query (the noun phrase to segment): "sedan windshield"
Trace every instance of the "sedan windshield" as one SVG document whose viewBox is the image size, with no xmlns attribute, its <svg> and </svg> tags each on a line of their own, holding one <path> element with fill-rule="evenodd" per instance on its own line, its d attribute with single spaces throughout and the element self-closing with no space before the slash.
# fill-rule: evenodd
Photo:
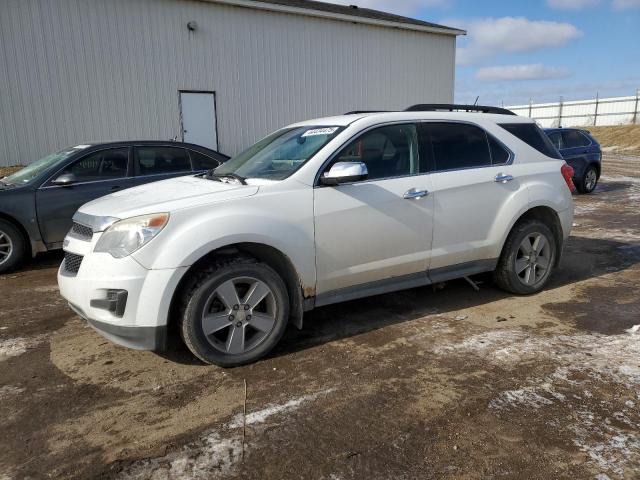
<svg viewBox="0 0 640 480">
<path fill-rule="evenodd" d="M 66 159 L 81 150 L 88 146 L 83 145 L 79 145 L 74 147 L 68 148 L 52 154 L 33 162 L 26 167 L 2 179 L 2 183 L 10 185 L 23 185 L 28 183 L 50 167 Z"/>
<path fill-rule="evenodd" d="M 236 178 L 249 179 L 283 180 L 292 174 L 313 156 L 341 131 L 343 127 L 331 126 L 306 126 L 280 130 L 265 138 L 256 144 L 220 166 L 213 172 L 214 176 L 235 176 Z"/>
</svg>

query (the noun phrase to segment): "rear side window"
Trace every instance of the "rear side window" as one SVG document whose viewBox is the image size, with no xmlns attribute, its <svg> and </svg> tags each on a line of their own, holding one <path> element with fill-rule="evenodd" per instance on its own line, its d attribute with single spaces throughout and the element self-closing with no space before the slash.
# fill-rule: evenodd
<svg viewBox="0 0 640 480">
<path fill-rule="evenodd" d="M 555 147 L 559 150 L 563 148 L 562 137 L 561 132 L 554 132 L 548 135 L 548 136 L 551 141 Z"/>
<path fill-rule="evenodd" d="M 487 135 L 491 154 L 492 161 L 492 165 L 502 165 L 506 164 L 509 160 L 511 155 L 509 151 L 506 150 L 504 146 L 493 137 L 491 135 Z"/>
<path fill-rule="evenodd" d="M 572 148 L 581 147 L 585 146 L 590 145 L 591 141 L 584 135 L 578 131 L 574 130 L 567 130 L 562 132 L 562 136 L 563 140 L 564 148 Z"/>
<path fill-rule="evenodd" d="M 191 171 L 191 164 L 189 158 L 185 149 L 176 147 L 149 146 L 149 147 L 136 147 L 137 169 L 138 175 L 148 175 Z"/>
<path fill-rule="evenodd" d="M 450 123 L 428 123 L 423 124 L 432 144 L 433 154 L 436 171 L 448 170 L 488 166 L 492 165 L 491 152 L 489 146 L 488 137 L 484 130 L 476 126 L 466 124 Z M 496 155 L 503 158 L 497 145 L 496 146 Z"/>
<path fill-rule="evenodd" d="M 190 149 L 189 153 L 194 170 L 204 170 L 211 169 L 215 168 L 219 166 L 221 162 L 202 153 Z"/>
<path fill-rule="evenodd" d="M 535 124 L 531 123 L 517 123 L 513 124 L 500 124 L 501 127 L 541 153 L 551 158 L 562 159 L 560 154 L 543 131 Z"/>
</svg>

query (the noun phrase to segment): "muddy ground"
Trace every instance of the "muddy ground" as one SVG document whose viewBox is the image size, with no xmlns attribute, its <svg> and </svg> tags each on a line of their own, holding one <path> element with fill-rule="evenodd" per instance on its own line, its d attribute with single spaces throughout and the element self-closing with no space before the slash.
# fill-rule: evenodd
<svg viewBox="0 0 640 480">
<path fill-rule="evenodd" d="M 291 330 L 273 355 L 255 365 L 229 370 L 199 364 L 183 349 L 164 356 L 120 348 L 103 339 L 70 311 L 57 293 L 55 275 L 60 255 L 41 257 L 19 273 L 0 277 L 0 480 L 27 478 L 320 478 L 326 479 L 501 478 L 640 478 L 640 330 L 632 328 L 640 322 L 640 159 L 619 158 L 605 162 L 605 176 L 594 195 L 576 197 L 576 224 L 561 265 L 547 291 L 532 297 L 514 297 L 497 290 L 487 278 L 479 277 L 481 291 L 475 292 L 463 281 L 449 282 L 444 289 L 422 288 L 319 309 L 306 317 L 304 331 Z M 247 387 L 245 440 L 242 425 L 245 379 Z"/>
</svg>

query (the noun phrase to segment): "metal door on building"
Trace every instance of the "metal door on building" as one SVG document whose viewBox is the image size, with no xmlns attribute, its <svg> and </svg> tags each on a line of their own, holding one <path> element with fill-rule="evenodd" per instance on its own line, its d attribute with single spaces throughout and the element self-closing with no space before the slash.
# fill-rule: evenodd
<svg viewBox="0 0 640 480">
<path fill-rule="evenodd" d="M 210 92 L 180 91 L 180 110 L 183 141 L 203 146 L 214 150 L 218 149 L 215 100 L 215 92 Z"/>
</svg>

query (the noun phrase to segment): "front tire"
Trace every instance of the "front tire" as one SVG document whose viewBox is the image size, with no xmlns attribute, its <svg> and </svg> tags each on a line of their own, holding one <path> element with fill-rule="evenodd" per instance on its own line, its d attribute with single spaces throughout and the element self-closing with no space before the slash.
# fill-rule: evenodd
<svg viewBox="0 0 640 480">
<path fill-rule="evenodd" d="M 557 243 L 554 235 L 547 225 L 537 220 L 528 220 L 516 225 L 508 237 L 494 274 L 494 278 L 499 287 L 508 292 L 521 295 L 528 295 L 536 293 L 542 290 L 549 280 L 557 258 Z"/>
<path fill-rule="evenodd" d="M 274 270 L 266 264 L 247 258 L 239 258 L 218 263 L 202 271 L 193 278 L 183 294 L 180 324 L 180 330 L 184 342 L 191 352 L 203 362 L 224 367 L 234 367 L 254 362 L 264 356 L 278 343 L 285 331 L 289 315 L 289 298 L 284 282 Z"/>
<path fill-rule="evenodd" d="M 591 165 L 592 166 L 588 166 L 582 177 L 577 183 L 577 188 L 580 193 L 587 194 L 593 192 L 596 187 L 598 180 L 598 172 L 595 166 Z"/>
<path fill-rule="evenodd" d="M 0 220 L 0 274 L 9 272 L 15 269 L 24 259 L 27 247 L 25 239 L 21 232 L 12 224 L 4 220 Z"/>
</svg>

